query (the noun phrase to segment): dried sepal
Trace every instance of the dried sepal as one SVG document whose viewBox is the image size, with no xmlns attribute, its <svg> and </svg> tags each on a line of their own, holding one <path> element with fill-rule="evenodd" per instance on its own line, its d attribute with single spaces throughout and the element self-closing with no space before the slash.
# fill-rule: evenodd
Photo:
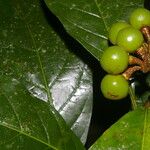
<svg viewBox="0 0 150 150">
<path fill-rule="evenodd" d="M 145 26 L 141 28 L 141 31 L 144 36 L 144 38 L 145 38 L 147 43 L 150 42 L 150 27 L 149 26 Z"/>
<path fill-rule="evenodd" d="M 136 50 L 135 54 L 136 56 L 129 55 L 129 66 L 130 64 L 129 68 L 126 68 L 128 69 L 124 71 L 122 75 L 128 80 L 131 78 L 134 73 L 134 72 L 139 71 L 143 71 L 141 72 L 146 73 L 150 71 L 150 27 L 148 26 L 146 26 L 142 28 L 141 31 L 143 34 L 146 40 L 146 42 L 142 44 L 142 46 L 138 49 Z"/>
</svg>

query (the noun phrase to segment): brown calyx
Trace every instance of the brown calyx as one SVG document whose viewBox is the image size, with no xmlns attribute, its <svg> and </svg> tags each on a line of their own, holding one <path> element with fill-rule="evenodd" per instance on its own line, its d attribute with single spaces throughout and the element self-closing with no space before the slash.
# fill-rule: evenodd
<svg viewBox="0 0 150 150">
<path fill-rule="evenodd" d="M 141 72 L 146 73 L 150 71 L 150 28 L 149 26 L 145 26 L 141 28 L 141 32 L 142 32 L 146 41 L 147 42 L 144 42 L 140 48 L 136 50 L 135 54 L 136 56 L 129 55 L 129 65 L 130 65 L 125 71 L 122 75 L 128 80 L 132 77 L 133 73 L 137 71 L 143 71 Z"/>
</svg>

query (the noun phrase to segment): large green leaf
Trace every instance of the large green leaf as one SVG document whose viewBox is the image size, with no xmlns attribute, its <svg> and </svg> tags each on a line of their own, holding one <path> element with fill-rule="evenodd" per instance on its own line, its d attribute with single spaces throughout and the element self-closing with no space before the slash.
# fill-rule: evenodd
<svg viewBox="0 0 150 150">
<path fill-rule="evenodd" d="M 51 14 L 47 11 L 43 1 L 37 0 L 5 0 L 0 1 L 0 71 L 0 73 L 15 78 L 25 85 L 32 95 L 51 104 L 55 106 L 55 107 L 63 117 L 72 130 L 74 131 L 84 144 L 86 140 L 88 130 L 92 111 L 92 77 L 91 72 L 88 66 L 76 56 L 73 53 L 74 49 L 68 49 L 68 47 L 55 30 L 61 31 L 62 33 L 62 29 L 56 29 L 60 27 L 57 22 Z M 51 24 L 56 27 L 52 28 Z"/>
<path fill-rule="evenodd" d="M 143 5 L 144 0 L 108 0 L 107 1 L 103 0 L 51 0 L 45 0 L 46 3 L 50 10 L 58 17 L 65 27 L 68 32 L 86 48 L 92 55 L 98 59 L 100 58 L 102 51 L 103 53 L 104 48 L 108 46 L 107 40 L 108 34 L 109 29 L 112 24 L 120 20 L 128 20 L 128 17 L 131 11 L 135 8 Z"/>
<path fill-rule="evenodd" d="M 150 110 L 142 108 L 143 109 L 138 109 L 134 111 L 130 112 L 123 117 L 109 129 L 97 140 L 95 144 L 93 144 L 91 148 L 89 150 L 132 150 L 149 150 L 150 146 Z"/>
<path fill-rule="evenodd" d="M 32 149 L 39 150 L 70 150 L 70 146 L 72 150 L 82 150 L 84 149 L 78 138 L 73 134 L 64 121 L 58 113 L 54 108 L 49 106 L 48 103 L 41 101 L 31 95 L 22 84 L 18 83 L 20 82 L 14 78 L 9 78 L 4 76 L 0 76 L 0 149 L 3 150 L 34 150 Z"/>
</svg>

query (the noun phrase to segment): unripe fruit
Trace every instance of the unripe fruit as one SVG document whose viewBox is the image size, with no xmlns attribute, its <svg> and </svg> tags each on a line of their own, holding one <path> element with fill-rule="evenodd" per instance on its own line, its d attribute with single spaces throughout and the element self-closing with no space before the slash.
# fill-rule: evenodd
<svg viewBox="0 0 150 150">
<path fill-rule="evenodd" d="M 122 29 L 130 26 L 128 23 L 124 22 L 116 22 L 118 23 L 114 23 L 110 29 L 109 34 L 109 40 L 110 40 L 112 44 L 116 44 L 116 39 L 119 31 Z"/>
<path fill-rule="evenodd" d="M 102 94 L 103 94 L 105 98 L 113 100 L 118 100 L 126 97 L 128 94 L 129 87 L 128 82 L 122 75 L 109 75 L 109 74 L 105 76 L 102 80 L 101 84 L 101 88 Z"/>
<path fill-rule="evenodd" d="M 117 46 L 112 46 L 108 48 L 104 51 L 104 52 L 101 58 L 101 62 L 100 60 L 102 68 L 107 72 L 111 74 L 117 74 L 121 73 L 127 68 L 128 64 L 128 53 L 126 52 L 124 48 Z"/>
<path fill-rule="evenodd" d="M 137 8 L 137 9 L 133 11 L 131 15 L 129 21 L 130 19 L 130 24 L 134 27 L 138 29 L 141 29 L 141 27 L 146 26 L 150 26 L 150 11 L 144 8 Z"/>
<path fill-rule="evenodd" d="M 131 53 L 137 50 L 142 44 L 144 40 L 142 33 L 138 30 L 132 27 L 129 27 L 125 28 L 119 31 L 117 38 L 117 43 L 118 45 L 123 47 L 125 48 L 127 52 Z"/>
</svg>

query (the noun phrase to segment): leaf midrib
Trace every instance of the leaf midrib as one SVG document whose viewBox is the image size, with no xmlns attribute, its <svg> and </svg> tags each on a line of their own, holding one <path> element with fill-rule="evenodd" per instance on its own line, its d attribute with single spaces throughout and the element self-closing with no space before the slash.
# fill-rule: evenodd
<svg viewBox="0 0 150 150">
<path fill-rule="evenodd" d="M 46 90 L 47 91 L 48 101 L 51 106 L 53 106 L 53 101 L 52 100 L 50 91 L 48 87 L 48 83 L 46 78 L 45 71 L 44 71 L 41 59 L 39 52 L 40 51 L 41 47 L 40 46 L 40 50 L 39 48 L 37 48 L 35 41 L 35 39 L 34 39 L 30 28 L 28 24 L 26 22 L 28 29 L 29 33 L 33 42 L 34 48 L 35 46 L 36 53 L 39 63 L 42 75 L 44 83 Z"/>
<path fill-rule="evenodd" d="M 51 94 L 49 88 L 48 87 L 48 83 L 46 78 L 45 71 L 44 71 L 41 59 L 39 52 L 42 47 L 42 46 L 39 48 L 38 49 L 34 38 L 30 27 L 26 20 L 21 16 L 19 11 L 18 10 L 17 8 L 16 10 L 19 17 L 24 23 L 27 28 L 27 29 L 32 41 L 32 44 L 35 50 L 34 51 L 36 54 L 39 64 L 41 72 L 43 79 L 43 83 L 44 81 L 45 88 L 47 92 L 48 100 L 49 105 L 53 106 L 53 99 L 51 98 Z M 18 4 L 16 8 L 19 7 L 20 9 L 19 2 L 16 3 Z"/>
</svg>

